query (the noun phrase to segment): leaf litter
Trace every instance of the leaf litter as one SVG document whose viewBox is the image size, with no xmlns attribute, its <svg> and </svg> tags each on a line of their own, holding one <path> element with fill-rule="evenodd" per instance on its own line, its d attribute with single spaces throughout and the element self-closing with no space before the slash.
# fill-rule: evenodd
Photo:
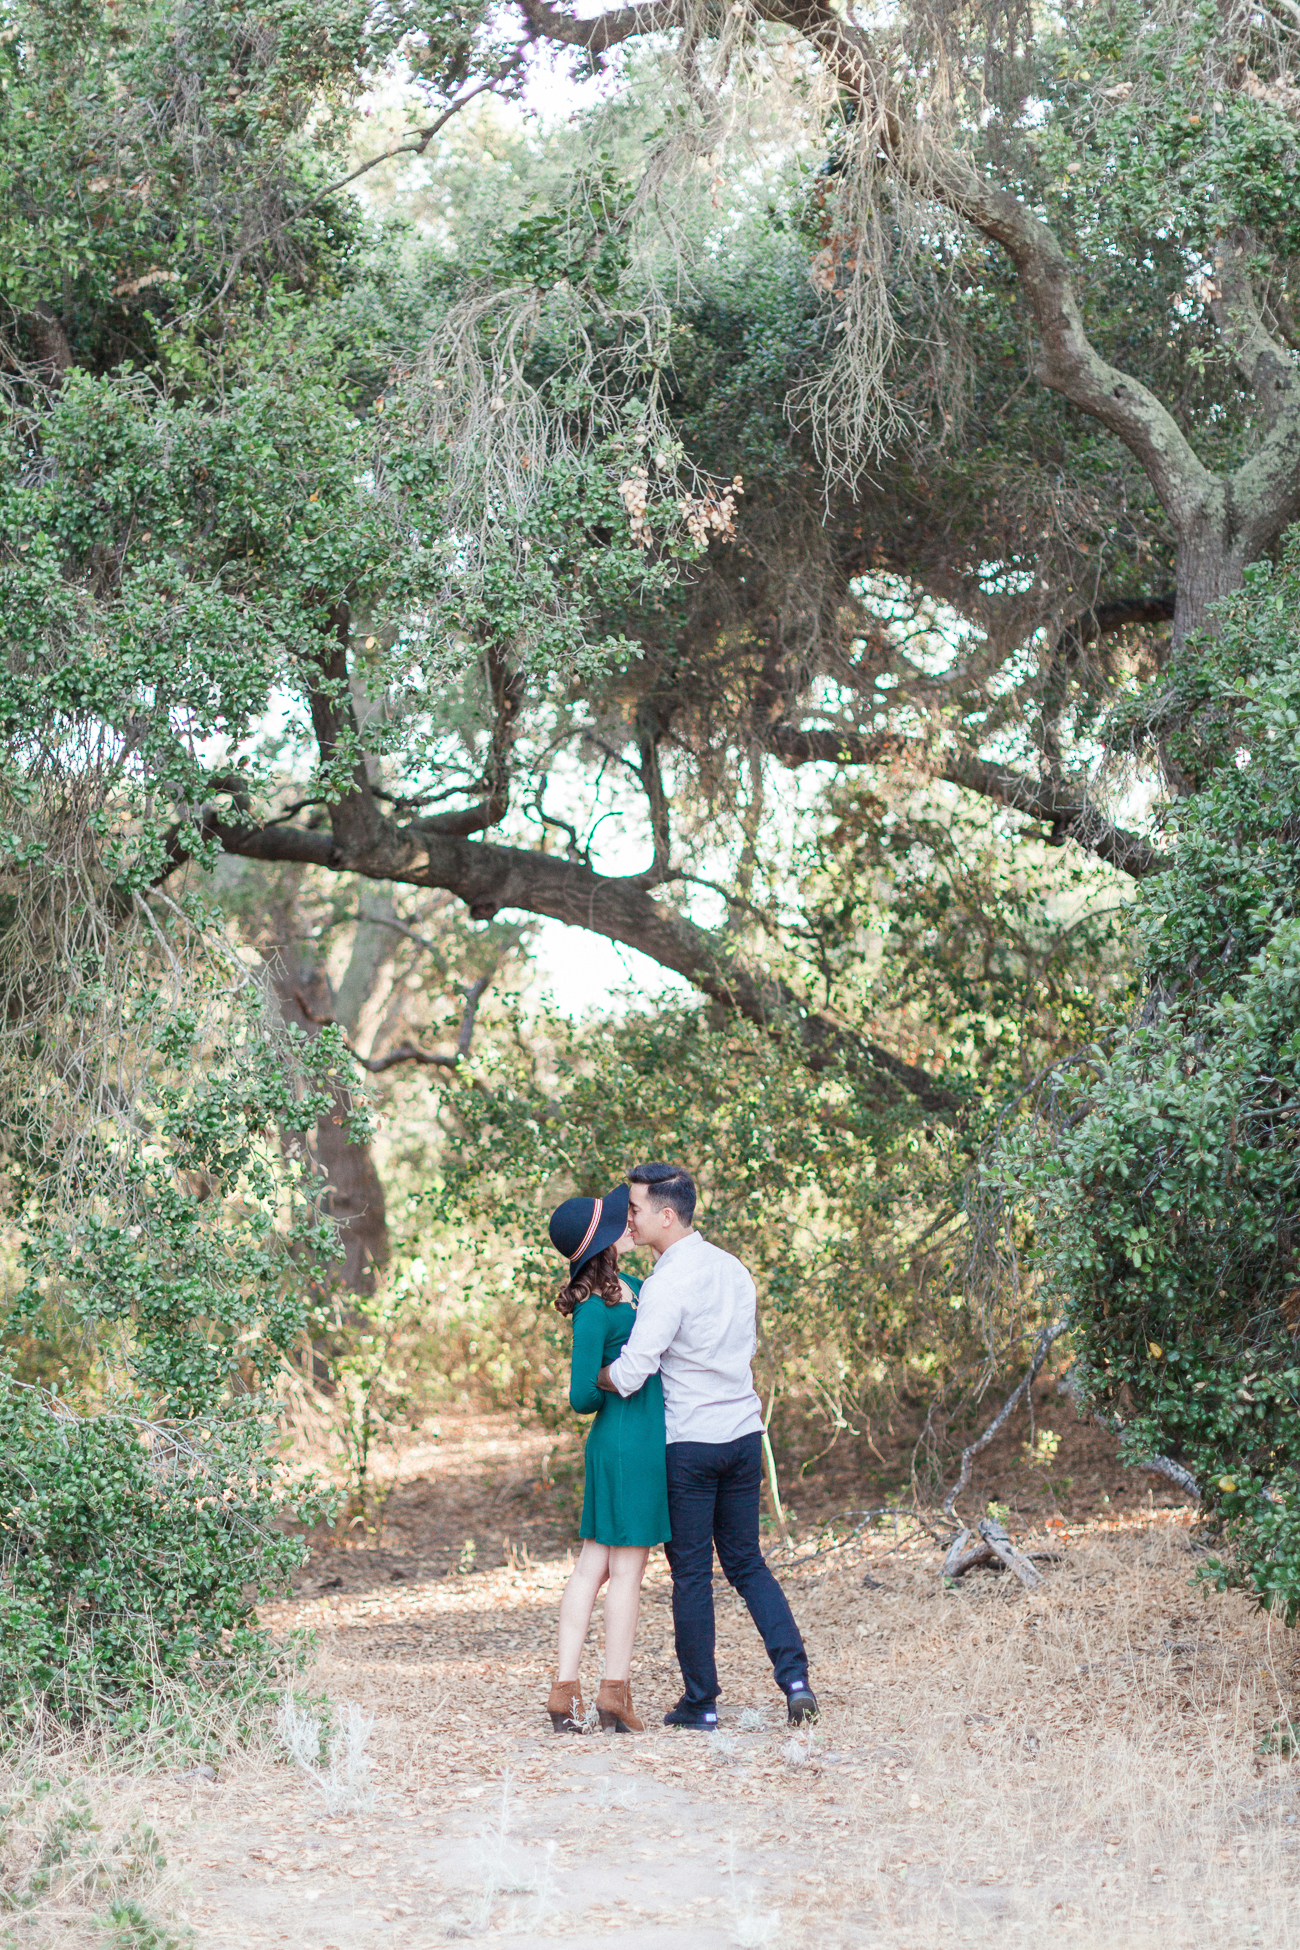
<svg viewBox="0 0 1300 1950">
<path fill-rule="evenodd" d="M 747 1613 L 719 1583 L 720 1729 L 713 1737 L 662 1729 L 659 1718 L 678 1695 L 666 1566 L 652 1560 L 632 1683 L 647 1735 L 552 1735 L 544 1715 L 556 1610 L 571 1558 L 512 1547 L 485 1569 L 484 1520 L 473 1573 L 412 1571 L 395 1589 L 380 1552 L 369 1585 L 361 1552 L 349 1559 L 344 1591 L 310 1591 L 263 1614 L 276 1628 L 311 1625 L 319 1648 L 301 1695 L 374 1722 L 364 1746 L 373 1805 L 332 1813 L 319 1787 L 277 1742 L 223 1765 L 217 1782 L 170 1782 L 154 1796 L 155 1827 L 169 1841 L 170 1915 L 204 1947 L 300 1944 L 313 1950 L 426 1949 L 461 1941 L 592 1946 L 620 1936 L 640 1950 L 722 1950 L 731 1945 L 928 1950 L 935 1943 L 1038 1946 L 1049 1933 L 1072 1945 L 1162 1949 L 1265 1944 L 1300 1950 L 1293 1638 L 1241 1600 L 1190 1583 L 1189 1512 L 1168 1508 L 1082 1521 L 1019 1543 L 1057 1554 L 1037 1593 L 985 1572 L 945 1590 L 934 1541 L 872 1534 L 785 1573 L 824 1711 L 817 1727 L 792 1735 Z M 459 1486 L 460 1535 L 485 1417 L 454 1430 L 422 1468 Z M 504 1417 L 480 1489 L 487 1508 L 507 1441 Z M 600 1677 L 595 1633 L 583 1669 L 588 1696 Z M 888 1551 L 888 1584 L 865 1582 Z"/>
</svg>

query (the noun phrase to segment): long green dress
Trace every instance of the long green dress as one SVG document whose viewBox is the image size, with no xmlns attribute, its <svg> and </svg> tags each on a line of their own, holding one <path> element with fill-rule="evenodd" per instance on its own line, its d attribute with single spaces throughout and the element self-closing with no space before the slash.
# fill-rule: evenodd
<svg viewBox="0 0 1300 1950">
<path fill-rule="evenodd" d="M 628 1341 L 637 1313 L 626 1301 L 610 1307 L 596 1294 L 576 1308 L 573 1319 L 570 1401 L 576 1413 L 596 1415 L 586 1442 L 584 1502 L 579 1536 L 608 1545 L 650 1547 L 670 1539 L 666 1482 L 666 1437 L 662 1382 L 657 1372 L 633 1395 L 626 1398 L 597 1387 L 599 1369 L 613 1361 Z M 622 1276 L 634 1293 L 639 1293 L 641 1281 Z"/>
</svg>

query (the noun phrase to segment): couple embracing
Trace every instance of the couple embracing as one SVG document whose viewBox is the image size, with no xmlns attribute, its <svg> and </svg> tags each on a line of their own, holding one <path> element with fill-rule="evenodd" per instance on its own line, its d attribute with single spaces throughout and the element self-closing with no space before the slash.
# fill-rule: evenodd
<svg viewBox="0 0 1300 1950">
<path fill-rule="evenodd" d="M 635 1733 L 645 1731 L 631 1704 L 630 1668 L 644 1574 L 651 1549 L 663 1542 L 672 1576 L 675 1645 L 685 1690 L 663 1724 L 708 1731 L 717 1726 L 713 1554 L 744 1601 L 761 1636 L 795 1726 L 817 1714 L 804 1645 L 783 1592 L 763 1559 L 759 1536 L 762 1416 L 750 1369 L 756 1345 L 756 1292 L 746 1268 L 692 1229 L 697 1196 L 689 1173 L 674 1164 L 640 1164 L 605 1198 L 569 1198 L 550 1217 L 550 1241 L 570 1261 L 569 1278 L 554 1304 L 573 1321 L 570 1402 L 578 1413 L 596 1415 L 587 1439 L 581 1552 L 560 1603 L 558 1673 L 547 1707 L 556 1732 L 581 1728 L 585 1719 L 578 1669 L 597 1592 L 608 1581 L 605 1608 L 606 1667 L 596 1703 L 602 1728 Z M 619 1272 L 620 1255 L 647 1247 L 655 1266 L 643 1283 Z"/>
</svg>

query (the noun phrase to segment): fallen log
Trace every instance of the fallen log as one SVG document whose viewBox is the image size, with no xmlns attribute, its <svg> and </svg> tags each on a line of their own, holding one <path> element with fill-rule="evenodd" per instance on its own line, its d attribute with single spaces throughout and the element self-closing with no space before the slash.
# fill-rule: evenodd
<svg viewBox="0 0 1300 1950">
<path fill-rule="evenodd" d="M 1014 1546 L 1003 1524 L 994 1519 L 986 1518 L 979 1523 L 978 1530 L 990 1551 L 1002 1562 L 1005 1568 L 1013 1572 L 1027 1590 L 1034 1591 L 1042 1585 L 1042 1578 L 1030 1560 Z"/>
<path fill-rule="evenodd" d="M 1004 1526 L 993 1518 L 981 1520 L 978 1526 L 979 1544 L 970 1544 L 970 1530 L 963 1528 L 949 1547 L 944 1560 L 943 1577 L 957 1578 L 982 1565 L 998 1562 L 1015 1574 L 1025 1588 L 1031 1591 L 1040 1588 L 1043 1579 L 1032 1563 L 1012 1542 Z"/>
<path fill-rule="evenodd" d="M 945 1556 L 942 1574 L 945 1578 L 957 1578 L 982 1564 L 994 1561 L 991 1549 L 982 1540 L 972 1548 L 968 1548 L 971 1534 L 968 1528 L 963 1527 L 952 1541 Z"/>
</svg>

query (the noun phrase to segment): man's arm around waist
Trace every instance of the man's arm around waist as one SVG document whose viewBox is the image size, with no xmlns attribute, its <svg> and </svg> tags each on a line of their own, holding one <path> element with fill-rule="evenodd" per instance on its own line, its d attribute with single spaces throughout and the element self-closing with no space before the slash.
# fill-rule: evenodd
<svg viewBox="0 0 1300 1950">
<path fill-rule="evenodd" d="M 682 1305 L 670 1288 L 656 1296 L 652 1281 L 647 1283 L 631 1335 L 616 1360 L 601 1369 L 597 1379 L 598 1386 L 627 1398 L 636 1393 L 651 1375 L 659 1371 L 663 1354 L 674 1339 L 681 1323 Z"/>
</svg>

